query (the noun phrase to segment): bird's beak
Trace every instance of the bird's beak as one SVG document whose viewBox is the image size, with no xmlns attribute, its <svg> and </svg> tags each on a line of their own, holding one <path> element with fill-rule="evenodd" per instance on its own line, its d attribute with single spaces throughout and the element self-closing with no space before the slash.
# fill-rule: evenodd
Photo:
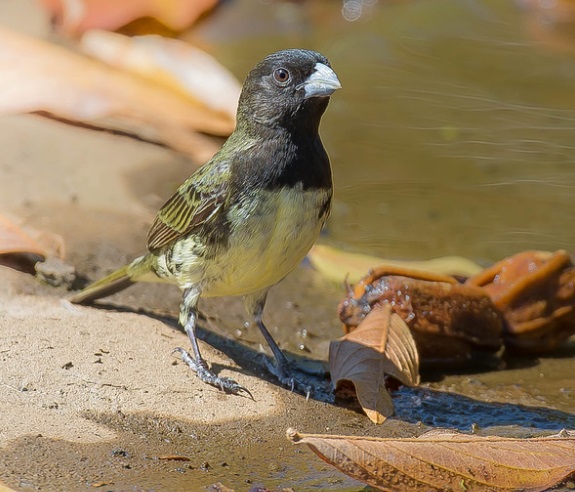
<svg viewBox="0 0 575 492">
<path fill-rule="evenodd" d="M 319 62 L 315 64 L 314 71 L 305 81 L 302 85 L 305 92 L 305 98 L 330 96 L 336 90 L 342 87 L 340 82 L 334 71 L 326 65 Z"/>
</svg>

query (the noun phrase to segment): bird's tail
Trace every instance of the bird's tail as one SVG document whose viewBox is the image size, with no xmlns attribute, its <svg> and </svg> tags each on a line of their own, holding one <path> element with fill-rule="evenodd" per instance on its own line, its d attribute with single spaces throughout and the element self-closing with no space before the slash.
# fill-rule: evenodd
<svg viewBox="0 0 575 492">
<path fill-rule="evenodd" d="M 70 300 L 72 303 L 81 304 L 88 304 L 95 300 L 111 295 L 125 289 L 134 283 L 140 280 L 148 274 L 153 274 L 150 268 L 151 264 L 149 255 L 145 255 L 137 258 L 127 265 L 113 272 L 107 276 L 89 285 L 81 291 L 75 294 Z"/>
</svg>

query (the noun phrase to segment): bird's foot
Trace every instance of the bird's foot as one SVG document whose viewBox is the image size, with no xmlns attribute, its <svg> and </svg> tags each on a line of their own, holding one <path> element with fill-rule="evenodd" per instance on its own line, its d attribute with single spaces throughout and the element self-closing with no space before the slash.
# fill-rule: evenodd
<svg viewBox="0 0 575 492">
<path fill-rule="evenodd" d="M 312 391 L 312 386 L 309 384 L 301 381 L 293 376 L 288 361 L 286 360 L 280 363 L 274 364 L 268 357 L 264 357 L 264 364 L 269 372 L 277 378 L 281 384 L 292 391 L 296 391 L 306 395 L 306 400 L 308 400 Z"/>
<path fill-rule="evenodd" d="M 186 363 L 196 374 L 201 381 L 220 389 L 224 392 L 237 395 L 243 392 L 247 394 L 252 400 L 254 399 L 250 391 L 246 388 L 242 386 L 232 379 L 227 377 L 219 377 L 209 368 L 207 363 L 202 359 L 197 360 L 184 349 L 180 347 L 173 350 L 180 353 L 182 361 Z"/>
</svg>

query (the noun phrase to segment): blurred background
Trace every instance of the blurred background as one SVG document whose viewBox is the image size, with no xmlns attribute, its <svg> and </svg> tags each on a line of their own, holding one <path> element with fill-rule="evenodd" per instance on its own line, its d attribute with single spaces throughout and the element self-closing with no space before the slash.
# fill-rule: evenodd
<svg viewBox="0 0 575 492">
<path fill-rule="evenodd" d="M 43 299 L 67 298 L 78 283 L 96 279 L 145 252 L 146 233 L 158 209 L 184 179 L 213 154 L 233 127 L 237 93 L 248 71 L 267 53 L 294 46 L 325 53 L 342 82 L 322 120 L 321 133 L 334 170 L 335 196 L 331 216 L 320 241 L 342 250 L 393 259 L 424 260 L 453 254 L 486 265 L 526 249 L 575 251 L 572 221 L 575 202 L 575 0 L 0 0 L 0 257 L 21 252 L 66 259 L 61 270 L 39 272 L 42 282 L 0 268 L 0 307 L 14 313 L 12 349 L 2 351 L 5 362 L 11 357 L 14 376 L 2 388 L 17 417 L 23 415 L 25 435 L 41 436 L 25 408 L 43 409 L 25 383 L 52 384 L 45 410 L 62 416 L 63 427 L 68 427 L 68 417 L 51 409 L 76 408 L 60 396 L 64 371 L 81 364 L 78 347 L 70 346 L 63 321 L 47 333 Z M 420 433 L 422 426 L 400 427 L 406 422 L 462 428 L 491 425 L 554 428 L 573 427 L 573 343 L 564 351 L 546 358 L 492 364 L 501 371 L 449 376 L 423 390 L 404 391 L 397 400 L 397 435 Z M 335 282 L 305 264 L 270 292 L 265 321 L 282 348 L 301 358 L 326 360 L 330 341 L 343 335 L 336 305 L 345 294 L 342 281 L 350 264 L 335 257 L 341 279 Z M 291 464 L 285 465 L 285 438 L 275 416 L 260 431 L 258 419 L 232 433 L 258 437 L 218 446 L 210 460 L 231 485 L 252 476 L 298 485 L 359 490 L 301 451 L 294 451 Z M 49 470 L 48 477 L 80 477 L 87 466 L 107 471 L 111 454 L 79 463 L 75 447 L 64 460 L 60 440 L 50 449 L 34 438 L 13 445 L 13 457 L 0 466 L 0 474 L 13 466 L 30 469 L 28 488 Z M 206 341 L 221 348 L 230 337 L 259 352 L 264 350 L 258 329 L 248 325 L 240 300 L 207 299 L 200 307 L 209 317 L 201 323 L 217 335 L 203 334 Z M 139 284 L 105 300 L 105 306 L 147 314 L 176 325 L 180 293 L 175 286 Z M 94 350 L 114 346 L 125 325 L 114 323 L 105 310 L 85 310 L 79 335 L 93 334 Z M 363 416 L 307 409 L 313 417 L 306 426 L 317 432 L 372 433 Z M 159 393 L 128 399 L 155 412 L 182 395 L 161 386 Z M 166 471 L 162 476 L 148 457 L 143 467 L 153 483 L 183 483 L 181 490 L 190 490 L 189 477 Z M 120 355 L 106 358 L 104 369 L 117 374 L 137 370 Z M 190 93 L 175 80 L 177 70 L 200 81 Z M 245 450 L 261 457 L 249 465 L 228 454 Z M 122 443 L 142 442 L 139 419 Z M 61 362 L 46 358 L 46 344 L 62 347 Z M 183 444 L 197 443 L 205 451 L 203 440 L 178 431 Z M 198 466 L 195 473 L 202 485 L 215 481 Z M 135 35 L 160 34 L 152 43 L 136 41 Z M 108 401 L 91 389 L 88 394 L 110 409 Z M 134 358 L 148 356 L 135 339 Z M 142 374 L 134 372 L 134 391 L 140 391 Z M 284 414 L 300 423 L 291 403 Z M 86 392 L 83 380 L 75 385 L 82 398 Z M 162 444 L 174 435 L 159 430 Z M 32 353 L 22 340 L 35 339 Z M 250 447 L 254 443 L 269 442 L 270 448 Z M 20 301 L 28 303 L 23 315 L 17 307 Z M 227 463 L 242 473 L 233 478 Z M 466 396 L 440 398 L 439 392 Z M 180 414 L 188 419 L 187 399 Z M 33 358 L 53 368 L 45 371 Z M 47 468 L 45 458 L 56 456 Z M 90 457 L 92 448 L 81 448 Z"/>
<path fill-rule="evenodd" d="M 345 88 L 336 94 L 322 124 L 322 134 L 334 168 L 336 199 L 325 240 L 345 248 L 389 258 L 425 259 L 444 255 L 460 255 L 486 264 L 525 249 L 572 249 L 575 237 L 572 219 L 575 206 L 575 3 L 568 0 L 503 2 L 496 0 L 331 1 L 283 2 L 227 1 L 191 35 L 211 44 L 214 55 L 240 77 L 265 53 L 288 46 L 302 46 L 322 51 L 329 57 Z"/>
<path fill-rule="evenodd" d="M 323 141 L 332 159 L 336 191 L 334 208 L 323 241 L 347 250 L 373 254 L 387 258 L 424 259 L 447 255 L 459 255 L 486 264 L 525 249 L 572 249 L 575 235 L 571 222 L 575 201 L 575 89 L 575 1 L 518 0 L 507 2 L 496 0 L 318 0 L 311 1 L 235 0 L 197 2 L 198 12 L 185 18 L 184 2 L 170 4 L 173 28 L 161 23 L 161 15 L 151 16 L 153 2 L 134 1 L 136 13 L 123 17 L 116 2 L 71 2 L 47 0 L 32 9 L 29 2 L 3 1 L 0 24 L 32 33 L 51 16 L 57 32 L 49 35 L 58 43 L 75 37 L 91 27 L 114 28 L 128 34 L 158 33 L 192 43 L 212 55 L 241 81 L 255 62 L 272 51 L 288 47 L 303 47 L 321 51 L 329 57 L 345 88 L 336 94 L 322 124 Z M 63 13 L 64 6 L 76 5 L 75 15 Z M 81 4 L 85 18 L 74 23 Z M 176 176 L 165 188 L 177 186 Z"/>
</svg>

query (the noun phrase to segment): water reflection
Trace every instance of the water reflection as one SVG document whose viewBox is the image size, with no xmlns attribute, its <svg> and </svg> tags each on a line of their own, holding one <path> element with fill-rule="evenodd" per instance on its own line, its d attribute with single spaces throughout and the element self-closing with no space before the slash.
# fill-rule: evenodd
<svg viewBox="0 0 575 492">
<path fill-rule="evenodd" d="M 572 138 L 575 127 L 575 60 L 570 52 L 555 50 L 532 34 L 533 11 L 514 3 L 494 0 L 448 0 L 370 3 L 370 15 L 351 23 L 342 18 L 342 3 L 329 1 L 260 4 L 248 1 L 225 4 L 211 24 L 207 23 L 195 34 L 205 40 L 218 40 L 217 55 L 241 75 L 263 54 L 287 46 L 306 46 L 327 53 L 345 87 L 334 99 L 323 123 L 323 137 L 333 159 L 337 197 L 329 228 L 328 240 L 365 252 L 391 257 L 424 258 L 453 254 L 490 262 L 523 249 L 573 249 L 575 231 L 570 225 L 575 199 L 575 145 Z M 234 19 L 232 30 L 215 26 L 224 18 Z"/>
</svg>

